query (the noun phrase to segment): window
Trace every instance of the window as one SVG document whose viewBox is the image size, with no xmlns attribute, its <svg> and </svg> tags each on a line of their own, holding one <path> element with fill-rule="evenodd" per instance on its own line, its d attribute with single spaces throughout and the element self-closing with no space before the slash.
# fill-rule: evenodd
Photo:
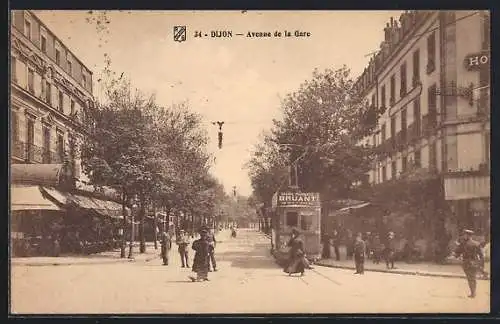
<svg viewBox="0 0 500 324">
<path fill-rule="evenodd" d="M 392 75 L 390 81 L 390 104 L 391 106 L 394 105 L 395 101 L 395 75 Z"/>
<path fill-rule="evenodd" d="M 71 76 L 72 74 L 72 63 L 70 59 L 68 57 L 67 64 L 68 68 L 68 72 Z"/>
<path fill-rule="evenodd" d="M 41 35 L 40 44 L 41 42 L 41 49 L 43 53 L 47 53 L 46 41 L 46 37 L 43 35 Z"/>
<path fill-rule="evenodd" d="M 52 100 L 51 95 L 52 97 L 51 90 L 51 85 L 46 79 L 45 81 L 45 91 L 46 96 L 45 97 L 46 101 L 50 106 L 52 102 Z"/>
<path fill-rule="evenodd" d="M 82 84 L 85 88 L 87 84 L 86 76 L 82 71 Z"/>
<path fill-rule="evenodd" d="M 34 160 L 34 146 L 33 148 L 34 142 L 34 120 L 28 117 L 27 120 L 27 128 L 26 132 L 27 136 L 27 144 L 26 148 L 27 152 L 26 156 L 30 162 Z"/>
<path fill-rule="evenodd" d="M 371 104 L 373 107 L 377 107 L 377 104 L 375 100 L 376 99 L 374 94 L 373 96 L 372 94 L 371 100 Z"/>
<path fill-rule="evenodd" d="M 420 98 L 418 97 L 414 100 L 413 104 L 414 112 L 414 120 L 416 132 L 416 136 L 419 137 L 421 136 L 421 117 L 420 102 Z"/>
<path fill-rule="evenodd" d="M 417 84 L 420 80 L 420 51 L 417 49 L 413 54 L 413 79 L 412 77 L 413 86 L 416 86 Z"/>
<path fill-rule="evenodd" d="M 391 166 L 391 175 L 392 179 L 395 179 L 397 174 L 397 168 L 396 161 L 392 161 Z"/>
<path fill-rule="evenodd" d="M 300 216 L 301 220 L 301 230 L 308 231 L 311 229 L 312 225 L 312 220 L 313 216 L 311 215 L 305 215 L 303 214 Z"/>
<path fill-rule="evenodd" d="M 402 171 L 403 173 L 406 172 L 407 168 L 407 164 L 408 160 L 406 155 L 405 154 L 402 158 Z"/>
<path fill-rule="evenodd" d="M 387 166 L 383 166 L 382 169 L 382 181 L 385 182 L 387 180 L 386 167 Z"/>
<path fill-rule="evenodd" d="M 404 107 L 401 112 L 401 139 L 404 143 L 406 141 L 407 137 L 407 109 L 408 108 Z"/>
<path fill-rule="evenodd" d="M 381 107 L 386 107 L 386 88 L 384 84 L 381 88 Z"/>
<path fill-rule="evenodd" d="M 30 93 L 34 93 L 34 70 L 30 68 L 28 68 L 28 90 Z"/>
<path fill-rule="evenodd" d="M 383 143 L 386 139 L 386 124 L 384 123 L 381 128 L 381 142 Z"/>
<path fill-rule="evenodd" d="M 416 168 L 420 168 L 421 166 L 421 151 L 420 149 L 416 149 L 414 155 L 414 160 L 415 166 Z"/>
<path fill-rule="evenodd" d="M 430 144 L 429 149 L 429 168 L 432 170 L 436 170 L 437 166 L 437 156 L 436 143 L 434 142 Z"/>
<path fill-rule="evenodd" d="M 429 125 L 432 129 L 436 126 L 437 116 L 437 110 L 436 103 L 437 105 L 436 87 L 436 83 L 428 88 L 428 105 Z"/>
<path fill-rule="evenodd" d="M 376 139 L 376 135 L 373 135 L 373 147 L 376 147 L 377 146 Z"/>
<path fill-rule="evenodd" d="M 294 227 L 298 226 L 298 213 L 296 212 L 287 212 L 286 215 L 286 226 Z"/>
<path fill-rule="evenodd" d="M 401 81 L 400 96 L 403 97 L 407 92 L 407 69 L 406 62 L 401 65 L 400 73 Z"/>
<path fill-rule="evenodd" d="M 59 65 L 60 65 L 60 51 L 59 49 L 55 49 L 55 56 L 56 64 Z"/>
<path fill-rule="evenodd" d="M 72 137 L 70 137 L 69 142 L 69 160 L 71 164 L 72 174 L 74 175 L 76 170 L 75 169 L 76 164 L 75 163 L 75 139 Z"/>
<path fill-rule="evenodd" d="M 51 131 L 49 127 L 45 126 L 43 129 L 43 153 L 44 151 L 43 158 L 43 163 L 47 163 L 47 164 L 51 163 L 50 152 L 50 151 Z"/>
<path fill-rule="evenodd" d="M 64 93 L 61 91 L 59 91 L 59 102 L 58 107 L 59 111 L 61 111 L 62 113 L 64 106 Z"/>
<path fill-rule="evenodd" d="M 428 60 L 427 67 L 427 73 L 431 73 L 435 70 L 436 48 L 436 41 L 435 32 L 433 32 L 428 36 L 427 41 Z"/>
<path fill-rule="evenodd" d="M 24 34 L 27 38 L 31 40 L 31 32 L 32 34 L 31 28 L 31 24 L 30 20 L 26 17 L 25 16 L 24 25 Z"/>
<path fill-rule="evenodd" d="M 14 142 L 18 141 L 19 137 L 19 124 L 18 116 L 17 112 L 12 112 L 11 115 L 11 129 L 12 139 Z"/>
<path fill-rule="evenodd" d="M 458 167 L 457 154 L 458 156 L 457 147 L 457 143 L 456 126 L 452 127 L 450 126 L 449 130 L 450 132 L 451 133 L 446 135 L 445 147 L 446 157 L 446 170 L 448 170 L 452 171 L 457 169 Z"/>
<path fill-rule="evenodd" d="M 12 56 L 11 59 L 11 81 L 17 82 L 17 78 L 16 74 L 17 72 L 17 58 Z"/>
<path fill-rule="evenodd" d="M 391 129 L 390 130 L 391 135 L 391 139 L 395 145 L 396 141 L 396 115 L 392 115 L 394 116 L 391 116 L 390 125 Z"/>
<path fill-rule="evenodd" d="M 75 113 L 75 102 L 72 98 L 70 101 L 71 113 L 71 115 L 74 115 Z"/>
<path fill-rule="evenodd" d="M 64 159 L 64 138 L 63 134 L 58 134 L 57 137 L 57 153 L 60 160 L 61 163 Z"/>
</svg>

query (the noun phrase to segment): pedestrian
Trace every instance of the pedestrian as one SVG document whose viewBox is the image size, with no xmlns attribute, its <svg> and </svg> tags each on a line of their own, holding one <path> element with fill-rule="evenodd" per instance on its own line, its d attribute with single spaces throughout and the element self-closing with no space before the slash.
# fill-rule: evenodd
<svg viewBox="0 0 500 324">
<path fill-rule="evenodd" d="M 388 234 L 387 243 L 385 247 L 385 257 L 386 265 L 387 269 L 394 269 L 395 249 L 395 241 L 394 236 L 395 238 L 394 232 L 389 232 Z"/>
<path fill-rule="evenodd" d="M 476 279 L 477 273 L 483 262 L 484 256 L 479 243 L 472 239 L 473 231 L 466 229 L 463 232 L 463 239 L 455 252 L 458 257 L 462 255 L 462 262 L 463 270 L 466 276 L 470 290 L 470 295 L 467 297 L 475 298 L 476 294 L 477 278 Z"/>
<path fill-rule="evenodd" d="M 305 269 L 309 267 L 309 263 L 305 259 L 305 254 L 304 243 L 300 237 L 300 233 L 295 227 L 292 231 L 292 238 L 288 241 L 287 246 L 290 247 L 289 256 L 289 261 L 284 270 L 287 273 L 291 276 L 291 274 L 300 273 L 303 277 Z"/>
<path fill-rule="evenodd" d="M 163 231 L 161 237 L 161 258 L 162 256 L 163 265 L 168 265 L 169 261 L 168 256 L 169 258 L 169 253 L 172 244 L 170 236 L 167 231 Z"/>
<path fill-rule="evenodd" d="M 354 252 L 354 248 L 355 238 L 353 235 L 352 231 L 349 229 L 347 230 L 346 241 L 346 256 L 348 260 L 351 260 L 353 258 Z"/>
<path fill-rule="evenodd" d="M 337 230 L 334 230 L 332 236 L 332 242 L 334 250 L 335 256 L 336 261 L 340 261 L 340 253 L 339 249 L 340 241 L 340 236 Z"/>
<path fill-rule="evenodd" d="M 326 234 L 323 237 L 323 242 L 322 255 L 322 259 L 329 259 L 331 256 L 331 239 L 330 235 Z"/>
<path fill-rule="evenodd" d="M 192 269 L 197 275 L 196 277 L 190 276 L 189 277 L 193 282 L 198 281 L 208 281 L 209 263 L 209 243 L 207 239 L 207 234 L 208 234 L 206 229 L 200 229 L 200 238 L 193 242 L 192 248 L 195 252 Z"/>
<path fill-rule="evenodd" d="M 182 268 L 187 267 L 189 268 L 189 255 L 188 248 L 190 241 L 189 237 L 182 228 L 179 232 L 179 234 L 176 238 L 176 242 L 178 246 L 178 251 L 181 258 L 181 266 Z"/>
<path fill-rule="evenodd" d="M 237 232 L 236 234 L 236 229 L 233 227 L 231 227 L 231 236 L 232 238 L 236 238 Z"/>
<path fill-rule="evenodd" d="M 382 243 L 380 239 L 380 235 L 377 233 L 376 233 L 373 240 L 373 263 L 375 264 L 379 264 L 382 256 L 383 251 L 383 247 Z"/>
<path fill-rule="evenodd" d="M 209 229 L 207 235 L 207 239 L 209 243 L 209 271 L 213 271 L 216 272 L 217 270 L 217 266 L 215 256 L 216 239 L 213 230 Z"/>
<path fill-rule="evenodd" d="M 364 266 L 366 250 L 366 245 L 362 237 L 362 234 L 360 232 L 356 237 L 356 238 L 354 246 L 354 258 L 356 270 L 355 274 L 364 274 Z"/>
</svg>

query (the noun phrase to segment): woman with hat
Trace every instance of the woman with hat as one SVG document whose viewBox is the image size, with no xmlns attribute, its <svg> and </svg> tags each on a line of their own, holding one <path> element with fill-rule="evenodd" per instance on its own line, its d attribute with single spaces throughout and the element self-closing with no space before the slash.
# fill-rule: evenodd
<svg viewBox="0 0 500 324">
<path fill-rule="evenodd" d="M 193 282 L 198 281 L 208 281 L 209 263 L 209 250 L 210 246 L 208 240 L 208 231 L 204 228 L 200 230 L 200 238 L 193 242 L 192 248 L 195 252 L 195 255 L 193 261 L 192 271 L 198 274 L 196 278 L 192 276 L 189 277 Z"/>
<path fill-rule="evenodd" d="M 292 238 L 288 241 L 287 245 L 290 249 L 289 254 L 290 252 L 289 262 L 287 266 L 285 267 L 284 271 L 290 275 L 292 274 L 299 273 L 303 276 L 305 269 L 310 266 L 305 258 L 304 243 L 300 238 L 300 234 L 299 230 L 294 228 L 292 231 Z"/>
</svg>

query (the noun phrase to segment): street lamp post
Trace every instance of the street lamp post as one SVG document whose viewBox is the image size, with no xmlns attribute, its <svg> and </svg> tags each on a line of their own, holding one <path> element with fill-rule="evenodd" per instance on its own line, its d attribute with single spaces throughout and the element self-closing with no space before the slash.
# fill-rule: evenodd
<svg viewBox="0 0 500 324">
<path fill-rule="evenodd" d="M 136 199 L 134 196 L 133 201 L 131 213 L 131 234 L 129 246 L 129 251 L 128 258 L 131 259 L 133 258 L 133 246 L 135 238 L 135 214 L 137 207 Z"/>
</svg>

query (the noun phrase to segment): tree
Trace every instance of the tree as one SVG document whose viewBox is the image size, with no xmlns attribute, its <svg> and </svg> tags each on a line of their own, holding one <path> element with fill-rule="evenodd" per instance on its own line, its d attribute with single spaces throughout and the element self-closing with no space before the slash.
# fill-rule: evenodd
<svg viewBox="0 0 500 324">
<path fill-rule="evenodd" d="M 268 203 L 273 190 L 278 188 L 282 178 L 283 163 L 290 164 L 300 156 L 303 158 L 298 162 L 298 181 L 302 190 L 320 192 L 325 198 L 347 196 L 352 190 L 353 183 L 363 180 L 371 162 L 372 152 L 370 148 L 360 145 L 359 142 L 373 131 L 380 113 L 374 106 L 369 106 L 356 91 L 348 69 L 344 67 L 337 70 L 328 69 L 323 72 L 314 71 L 312 80 L 304 82 L 297 91 L 286 96 L 282 103 L 283 121 L 275 121 L 269 135 L 260 143 L 249 164 L 250 174 L 256 195 Z M 280 144 L 293 144 L 288 161 L 282 153 L 280 157 L 278 148 Z"/>
</svg>

